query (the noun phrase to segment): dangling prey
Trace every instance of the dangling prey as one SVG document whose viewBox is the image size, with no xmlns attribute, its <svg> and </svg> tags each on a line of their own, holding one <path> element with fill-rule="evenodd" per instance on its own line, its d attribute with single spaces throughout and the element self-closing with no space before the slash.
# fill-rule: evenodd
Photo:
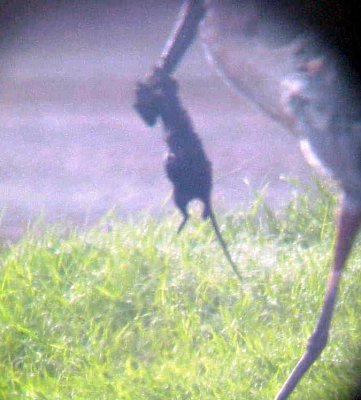
<svg viewBox="0 0 361 400">
<path fill-rule="evenodd" d="M 166 156 L 165 163 L 166 174 L 173 185 L 173 194 L 175 203 L 183 215 L 183 219 L 178 229 L 178 234 L 183 229 L 189 217 L 187 209 L 189 202 L 198 198 L 203 204 L 203 219 L 210 218 L 213 228 L 227 259 L 237 276 L 241 278 L 239 271 L 231 257 L 226 244 L 220 232 L 211 204 L 212 176 L 212 166 L 205 153 L 200 139 L 193 128 L 191 120 L 178 95 L 178 85 L 175 79 L 164 73 L 160 69 L 156 69 L 147 82 L 138 84 L 136 108 L 148 125 L 153 126 L 160 117 L 164 125 L 166 133 L 166 142 L 169 150 Z"/>
</svg>

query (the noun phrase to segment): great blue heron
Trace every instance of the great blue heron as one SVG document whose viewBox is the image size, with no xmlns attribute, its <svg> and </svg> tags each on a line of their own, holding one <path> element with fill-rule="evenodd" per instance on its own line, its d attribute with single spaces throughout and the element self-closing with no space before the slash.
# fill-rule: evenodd
<svg viewBox="0 0 361 400">
<path fill-rule="evenodd" d="M 261 1 L 238 1 L 236 12 L 229 12 L 222 1 L 208 1 L 208 15 L 204 23 L 202 37 L 207 56 L 216 67 L 220 74 L 236 92 L 248 98 L 272 118 L 298 137 L 301 149 L 308 162 L 319 171 L 331 175 L 338 184 L 340 192 L 336 223 L 336 237 L 332 266 L 320 315 L 315 330 L 309 339 L 306 350 L 274 400 L 287 399 L 305 373 L 320 355 L 327 342 L 341 276 L 361 222 L 361 110 L 360 103 L 361 95 L 358 91 L 358 80 L 352 65 L 347 58 L 350 54 L 349 49 L 345 49 L 346 57 L 342 58 L 331 44 L 326 41 L 322 44 L 322 33 L 298 37 L 278 46 L 266 44 L 259 7 Z M 344 20 L 340 19 L 340 10 L 329 8 L 314 10 L 321 2 L 304 2 L 311 16 L 318 10 L 320 26 L 326 21 L 329 25 L 320 29 L 334 29 L 333 39 L 342 34 L 346 37 L 345 45 L 356 38 L 351 38 Z M 277 31 L 277 23 L 287 24 L 287 17 L 280 22 L 275 15 L 274 26 Z M 272 24 L 267 15 L 265 22 L 268 30 Z M 290 7 L 297 7 L 298 3 L 284 2 Z M 282 2 L 276 1 L 268 4 L 271 8 Z"/>
</svg>

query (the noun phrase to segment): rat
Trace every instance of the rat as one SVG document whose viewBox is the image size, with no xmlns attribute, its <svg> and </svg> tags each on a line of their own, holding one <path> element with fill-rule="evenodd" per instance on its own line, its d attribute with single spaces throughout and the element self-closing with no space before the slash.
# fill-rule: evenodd
<svg viewBox="0 0 361 400">
<path fill-rule="evenodd" d="M 162 120 L 166 133 L 166 142 L 168 149 L 165 159 L 165 168 L 167 176 L 173 186 L 173 196 L 175 204 L 182 214 L 183 219 L 177 231 L 179 235 L 189 218 L 187 207 L 192 200 L 197 199 L 203 203 L 203 219 L 210 219 L 214 232 L 229 263 L 239 279 L 242 279 L 237 266 L 233 261 L 216 219 L 211 202 L 212 180 L 212 165 L 206 154 L 201 141 L 194 129 L 191 120 L 178 95 L 178 84 L 176 80 L 165 73 L 160 69 L 155 69 L 154 73 L 147 79 L 146 83 L 138 83 L 137 92 L 137 100 L 135 107 L 149 126 L 154 126 L 159 116 Z"/>
</svg>

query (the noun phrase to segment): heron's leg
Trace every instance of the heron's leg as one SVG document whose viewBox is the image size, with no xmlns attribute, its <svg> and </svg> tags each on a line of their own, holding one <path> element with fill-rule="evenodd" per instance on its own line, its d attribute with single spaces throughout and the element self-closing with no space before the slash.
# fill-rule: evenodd
<svg viewBox="0 0 361 400">
<path fill-rule="evenodd" d="M 349 254 L 355 237 L 359 229 L 361 220 L 361 206 L 351 202 L 346 194 L 341 201 L 338 213 L 337 219 L 336 238 L 334 250 L 334 257 L 332 269 L 330 274 L 320 315 L 315 330 L 309 339 L 306 351 L 301 358 L 274 400 L 282 400 L 287 399 L 302 377 L 319 356 L 326 345 L 328 338 L 329 331 L 342 272 Z"/>
</svg>

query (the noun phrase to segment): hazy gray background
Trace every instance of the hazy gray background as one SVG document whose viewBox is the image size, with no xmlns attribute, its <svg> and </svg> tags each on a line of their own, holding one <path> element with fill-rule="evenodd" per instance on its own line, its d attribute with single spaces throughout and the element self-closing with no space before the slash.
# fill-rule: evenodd
<svg viewBox="0 0 361 400">
<path fill-rule="evenodd" d="M 65 220 L 91 223 L 114 207 L 121 216 L 143 211 L 157 214 L 173 207 L 172 203 L 163 205 L 171 189 L 163 171 L 162 161 L 165 150 L 161 125 L 154 129 L 147 128 L 132 108 L 136 80 L 143 78 L 156 62 L 177 15 L 181 2 L 145 0 L 144 1 L 55 3 L 25 12 L 17 29 L 10 29 L 3 35 L 0 65 L 0 205 L 4 210 L 1 235 L 8 238 L 16 238 L 28 221 L 42 213 L 48 221 Z M 230 91 L 206 63 L 200 46 L 197 42 L 186 56 L 178 73 L 182 96 L 213 163 L 215 182 L 213 198 L 217 209 L 237 208 L 253 199 L 253 191 L 269 182 L 267 198 L 271 205 L 284 204 L 290 197 L 292 187 L 279 178 L 281 174 L 303 178 L 309 174 L 294 139 L 253 107 Z"/>
</svg>

